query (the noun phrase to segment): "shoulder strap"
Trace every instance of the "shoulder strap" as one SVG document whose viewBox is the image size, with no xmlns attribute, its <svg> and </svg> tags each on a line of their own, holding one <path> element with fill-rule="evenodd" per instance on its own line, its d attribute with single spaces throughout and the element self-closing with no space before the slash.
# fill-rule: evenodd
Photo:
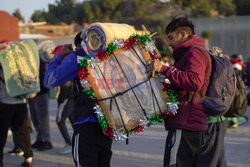
<svg viewBox="0 0 250 167">
<path fill-rule="evenodd" d="M 195 47 L 207 52 L 210 56 L 211 54 L 208 50 L 203 47 L 198 45 L 194 45 L 194 46 L 189 47 L 185 53 L 184 56 L 183 63 L 183 67 L 185 70 L 185 61 L 186 55 L 189 49 L 193 47 Z M 191 102 L 193 98 L 194 92 L 193 91 L 189 91 L 188 94 L 188 102 Z M 204 97 L 200 91 L 197 93 L 199 94 L 201 99 Z"/>
<path fill-rule="evenodd" d="M 190 48 L 195 47 L 207 52 L 210 56 L 211 54 L 207 49 L 203 47 L 198 45 L 193 45 L 195 46 L 190 46 L 187 50 L 184 55 L 183 63 L 183 67 L 185 70 L 185 61 L 186 55 Z"/>
</svg>

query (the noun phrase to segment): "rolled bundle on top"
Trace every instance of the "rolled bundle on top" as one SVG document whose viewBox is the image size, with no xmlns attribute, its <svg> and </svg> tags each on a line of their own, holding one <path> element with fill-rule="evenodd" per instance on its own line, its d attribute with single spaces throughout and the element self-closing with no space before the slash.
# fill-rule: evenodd
<svg viewBox="0 0 250 167">
<path fill-rule="evenodd" d="M 83 39 L 84 43 L 86 46 L 85 51 L 87 48 L 87 55 L 92 56 L 99 52 L 103 51 L 109 44 L 115 40 L 124 40 L 128 39 L 131 35 L 136 34 L 136 30 L 131 26 L 127 24 L 109 23 L 94 23 L 90 25 L 82 32 L 81 36 Z"/>
<path fill-rule="evenodd" d="M 38 43 L 38 45 L 39 55 L 42 60 L 47 63 L 49 63 L 54 56 L 53 52 L 55 48 L 56 47 L 54 42 L 51 40 L 44 40 L 46 41 L 42 41 Z"/>
</svg>

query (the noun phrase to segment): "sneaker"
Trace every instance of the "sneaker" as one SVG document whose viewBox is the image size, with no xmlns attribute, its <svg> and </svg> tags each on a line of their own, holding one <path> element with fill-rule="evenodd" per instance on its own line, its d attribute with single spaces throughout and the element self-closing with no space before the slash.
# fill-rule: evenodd
<svg viewBox="0 0 250 167">
<path fill-rule="evenodd" d="M 15 156 L 16 155 L 21 156 L 25 153 L 19 148 L 13 148 L 12 150 L 8 152 L 10 155 Z"/>
<path fill-rule="evenodd" d="M 23 167 L 32 167 L 32 164 L 26 161 L 25 161 L 20 165 Z"/>
<path fill-rule="evenodd" d="M 67 154 L 72 152 L 72 146 L 68 144 L 65 144 L 64 148 L 58 153 L 63 154 Z"/>
<path fill-rule="evenodd" d="M 34 148 L 32 149 L 40 147 L 43 142 L 42 141 L 38 141 L 38 140 L 34 142 L 31 146 L 31 148 Z"/>
<path fill-rule="evenodd" d="M 52 142 L 42 142 L 40 146 L 38 147 L 37 148 L 38 152 L 39 151 L 49 150 L 53 148 L 53 147 L 51 143 Z"/>
</svg>

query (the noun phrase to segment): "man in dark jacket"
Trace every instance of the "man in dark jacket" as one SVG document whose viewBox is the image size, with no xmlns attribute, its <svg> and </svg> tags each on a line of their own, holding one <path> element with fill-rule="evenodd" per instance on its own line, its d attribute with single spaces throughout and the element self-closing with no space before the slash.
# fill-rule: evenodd
<svg viewBox="0 0 250 167">
<path fill-rule="evenodd" d="M 173 48 L 173 57 L 175 62 L 173 67 L 166 66 L 157 61 L 147 63 L 149 68 L 150 66 L 155 71 L 165 75 L 167 79 L 169 79 L 171 87 L 177 94 L 177 98 L 179 102 L 179 109 L 177 110 L 177 114 L 171 117 L 167 116 L 165 120 L 165 127 L 168 131 L 168 135 L 166 141 L 164 161 L 164 167 L 171 167 L 175 165 L 179 167 L 194 167 L 198 166 L 200 153 L 202 146 L 203 135 L 207 128 L 207 117 L 205 113 L 201 98 L 198 92 L 205 95 L 209 83 L 209 79 L 211 72 L 211 57 L 202 49 L 193 46 L 199 46 L 204 47 L 205 41 L 200 38 L 196 35 L 194 35 L 194 26 L 190 20 L 186 17 L 180 17 L 170 22 L 166 29 L 166 33 L 169 39 L 169 46 Z M 148 68 L 147 72 L 149 75 L 153 72 Z"/>
<path fill-rule="evenodd" d="M 73 52 L 72 45 L 68 44 L 63 47 L 61 51 L 50 63 L 45 76 L 44 81 L 44 85 L 48 88 L 54 87 L 62 84 L 73 79 L 74 79 L 74 101 L 73 120 L 73 124 L 74 132 L 72 142 L 72 150 L 75 166 L 100 167 L 110 167 L 110 161 L 112 153 L 111 148 L 112 140 L 107 136 L 103 132 L 101 127 L 96 118 L 94 114 L 94 101 L 84 92 L 77 74 L 79 66 L 77 59 L 80 56 L 86 56 L 86 54 L 82 48 L 77 50 Z M 82 39 L 80 38 L 80 34 L 78 34 L 75 39 L 75 43 L 81 43 Z"/>
</svg>

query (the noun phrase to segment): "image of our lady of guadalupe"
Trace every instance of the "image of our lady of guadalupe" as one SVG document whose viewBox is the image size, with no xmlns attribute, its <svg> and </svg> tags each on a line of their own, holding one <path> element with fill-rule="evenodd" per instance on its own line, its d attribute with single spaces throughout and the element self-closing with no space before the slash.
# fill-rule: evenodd
<svg viewBox="0 0 250 167">
<path fill-rule="evenodd" d="M 145 114 L 143 110 L 147 111 L 151 114 L 153 112 L 152 105 L 152 93 L 150 88 L 149 90 L 149 85 L 145 82 L 138 86 L 143 81 L 147 80 L 147 76 L 145 74 L 145 68 L 143 64 L 139 60 L 139 58 L 134 55 L 135 54 L 128 50 L 119 53 L 105 61 L 103 67 L 104 71 L 103 73 L 106 79 L 109 83 L 109 87 L 112 92 L 113 96 L 119 95 L 115 97 L 117 105 L 113 98 L 109 104 L 111 109 L 111 114 L 113 117 L 117 128 L 120 128 L 126 125 L 142 119 Z"/>
</svg>

